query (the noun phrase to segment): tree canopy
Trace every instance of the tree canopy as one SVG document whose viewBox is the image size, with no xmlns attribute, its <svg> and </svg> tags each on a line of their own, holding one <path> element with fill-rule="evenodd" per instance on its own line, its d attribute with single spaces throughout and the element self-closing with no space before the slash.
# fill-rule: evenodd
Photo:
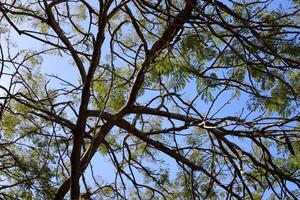
<svg viewBox="0 0 300 200">
<path fill-rule="evenodd" d="M 296 0 L 225 0 L 97 0 L 1 0 L 0 8 L 0 199 L 9 199 L 182 199 L 300 199 L 300 106 L 300 2 Z"/>
</svg>

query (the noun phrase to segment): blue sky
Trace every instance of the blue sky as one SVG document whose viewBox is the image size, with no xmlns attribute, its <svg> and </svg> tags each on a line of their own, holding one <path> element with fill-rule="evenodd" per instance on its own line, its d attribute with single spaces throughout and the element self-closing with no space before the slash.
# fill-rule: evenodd
<svg viewBox="0 0 300 200">
<path fill-rule="evenodd" d="M 45 55 L 43 63 L 40 67 L 41 71 L 46 74 L 54 74 L 64 78 L 75 85 L 79 85 L 79 74 L 77 68 L 71 65 L 71 57 L 67 56 L 61 57 L 49 55 Z M 93 160 L 92 163 L 97 174 L 104 180 L 109 182 L 114 180 L 115 171 L 113 165 L 107 162 L 108 158 L 97 155 Z M 227 105 L 222 110 L 217 116 L 221 117 L 231 115 L 235 116 L 240 114 L 241 110 L 241 106 L 246 108 L 246 103 L 247 97 L 242 94 L 239 100 Z M 21 48 L 38 49 L 42 48 L 39 43 L 25 36 L 18 36 L 12 29 L 12 40 Z M 196 89 L 195 82 L 191 81 L 181 93 L 186 98 L 192 100 L 195 96 L 197 94 Z M 221 95 L 215 103 L 215 106 L 211 109 L 211 113 L 215 113 L 219 108 L 231 98 L 231 92 L 226 92 Z M 176 171 L 176 164 L 173 159 L 171 159 L 164 155 L 161 157 L 166 160 L 169 164 L 170 171 L 171 177 L 175 177 Z M 203 112 L 203 113 L 207 112 L 208 105 L 199 100 L 197 103 L 199 111 Z M 139 99 L 141 103 L 142 102 L 146 102 L 148 99 L 152 98 L 155 92 L 147 92 L 143 98 Z M 0 85 L 6 85 L 9 81 L 8 77 L 3 76 L 0 80 Z M 56 80 L 52 80 L 50 85 L 53 87 L 61 87 L 60 83 Z M 275 0 L 271 7 L 275 7 L 280 3 L 285 3 L 288 1 L 279 0 Z M 109 50 L 108 47 L 108 42 L 106 42 L 104 46 L 104 52 Z M 249 119 L 256 117 L 259 113 L 257 112 L 250 115 Z M 245 140 L 244 143 L 239 143 L 240 145 L 244 145 L 246 149 L 248 144 Z M 87 170 L 87 176 L 91 176 L 89 170 Z M 105 54 L 101 57 L 105 60 Z M 244 116 L 248 114 L 246 111 L 243 115 Z M 167 124 L 162 125 L 167 127 Z M 2 95 L 1 91 L 0 89 L 0 95 Z"/>
</svg>

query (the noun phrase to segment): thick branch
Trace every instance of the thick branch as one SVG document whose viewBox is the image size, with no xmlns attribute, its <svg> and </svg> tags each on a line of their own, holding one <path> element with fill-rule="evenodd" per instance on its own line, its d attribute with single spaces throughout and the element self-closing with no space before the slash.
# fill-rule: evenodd
<svg viewBox="0 0 300 200">
<path fill-rule="evenodd" d="M 194 7 L 196 4 L 196 0 L 187 1 L 187 2 L 182 12 L 180 12 L 168 26 L 163 33 L 159 40 L 155 42 L 148 54 L 147 54 L 144 62 L 138 72 L 132 88 L 130 94 L 129 99 L 125 106 L 122 108 L 118 114 L 119 116 L 123 116 L 133 105 L 137 97 L 139 91 L 142 86 L 144 79 L 145 73 L 150 65 L 154 60 L 157 55 L 164 49 L 166 48 L 168 44 L 172 41 L 177 34 L 183 27 L 184 23 L 189 20 L 190 17 Z"/>
</svg>

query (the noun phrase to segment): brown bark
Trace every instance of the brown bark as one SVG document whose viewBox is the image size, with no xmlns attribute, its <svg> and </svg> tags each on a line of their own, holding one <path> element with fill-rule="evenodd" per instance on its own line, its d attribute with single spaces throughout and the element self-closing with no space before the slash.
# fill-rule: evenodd
<svg viewBox="0 0 300 200">
<path fill-rule="evenodd" d="M 87 107 L 89 100 L 91 82 L 94 71 L 99 62 L 99 58 L 101 50 L 100 42 L 102 44 L 104 37 L 103 33 L 104 27 L 102 31 L 103 32 L 99 31 L 95 48 L 92 61 L 89 72 L 87 76 L 86 81 L 83 88 L 82 98 L 79 115 L 77 120 L 76 129 L 74 133 L 74 141 L 72 153 L 71 157 L 71 199 L 79 199 L 79 179 L 85 168 L 95 153 L 98 147 L 103 141 L 107 133 L 108 133 L 112 126 L 110 123 L 104 131 L 100 131 L 97 135 L 92 144 L 85 154 L 83 158 L 80 163 L 80 155 L 83 138 L 82 134 L 84 131 L 87 118 Z M 143 83 L 144 79 L 145 72 L 157 54 L 165 48 L 171 42 L 182 27 L 184 23 L 188 20 L 197 1 L 193 0 L 191 1 L 187 1 L 186 5 L 183 11 L 176 16 L 174 20 L 166 29 L 161 37 L 153 46 L 149 53 L 146 57 L 145 61 L 142 66 L 138 73 L 133 86 L 131 90 L 129 99 L 127 103 L 114 118 L 120 121 L 122 117 L 127 114 L 128 110 L 134 103 L 136 99 L 138 93 Z M 69 190 L 68 185 L 66 182 L 70 182 L 68 178 L 62 185 L 59 189 L 56 195 L 55 200 L 59 200 L 63 198 L 68 191 Z M 104 23 L 105 19 L 102 22 Z"/>
</svg>

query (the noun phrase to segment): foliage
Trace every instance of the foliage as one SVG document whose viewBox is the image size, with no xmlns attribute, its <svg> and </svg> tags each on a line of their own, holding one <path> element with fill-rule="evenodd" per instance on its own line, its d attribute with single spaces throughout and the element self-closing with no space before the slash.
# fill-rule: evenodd
<svg viewBox="0 0 300 200">
<path fill-rule="evenodd" d="M 299 199 L 300 176 L 299 113 L 300 97 L 299 66 L 300 54 L 299 1 L 256 1 L 178 0 L 174 1 L 134 0 L 64 1 L 4 0 L 0 5 L 0 199 L 177 199 Z"/>
</svg>

